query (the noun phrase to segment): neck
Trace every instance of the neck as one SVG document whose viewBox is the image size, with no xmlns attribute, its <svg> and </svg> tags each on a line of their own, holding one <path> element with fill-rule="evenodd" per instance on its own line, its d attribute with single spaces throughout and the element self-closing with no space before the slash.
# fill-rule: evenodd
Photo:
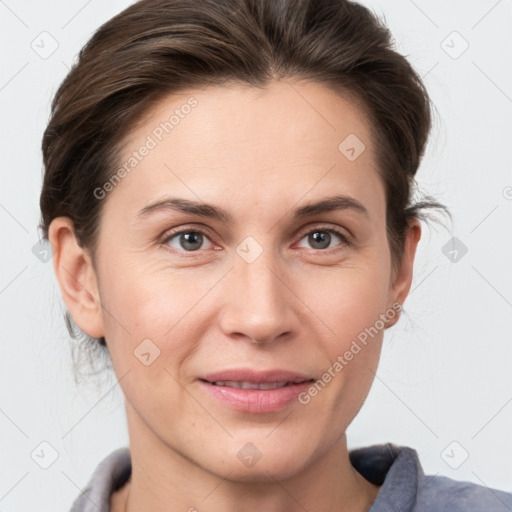
<svg viewBox="0 0 512 512">
<path fill-rule="evenodd" d="M 328 451 L 306 467 L 301 468 L 283 478 L 273 476 L 269 470 L 252 480 L 230 479 L 230 472 L 220 469 L 218 474 L 214 474 L 165 444 L 153 434 L 139 418 L 134 417 L 135 412 L 127 407 L 129 423 L 132 470 L 129 482 L 111 496 L 111 512 L 135 512 L 141 510 L 150 510 L 154 512 L 166 512 L 170 509 L 194 512 L 240 512 L 259 512 L 266 509 L 281 512 L 298 509 L 313 510 L 336 510 L 340 512 L 365 512 L 369 510 L 380 488 L 365 480 L 350 463 L 345 435 Z"/>
</svg>

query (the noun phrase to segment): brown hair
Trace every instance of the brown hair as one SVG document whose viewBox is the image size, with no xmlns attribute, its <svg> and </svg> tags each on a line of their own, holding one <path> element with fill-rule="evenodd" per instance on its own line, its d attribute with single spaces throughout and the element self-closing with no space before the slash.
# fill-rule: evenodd
<svg viewBox="0 0 512 512">
<path fill-rule="evenodd" d="M 405 58 L 394 50 L 390 32 L 378 18 L 362 5 L 343 0 L 143 0 L 132 5 L 100 27 L 80 52 L 78 60 L 60 86 L 53 100 L 50 120 L 43 137 L 42 146 L 45 171 L 40 203 L 42 218 L 39 226 L 47 240 L 49 226 L 54 217 L 65 216 L 72 218 L 78 242 L 94 256 L 103 202 L 95 198 L 94 190 L 106 183 L 119 165 L 119 150 L 123 139 L 149 109 L 165 96 L 188 88 L 222 84 L 228 81 L 263 88 L 269 80 L 293 77 L 320 82 L 357 100 L 371 121 L 379 168 L 386 190 L 386 224 L 394 268 L 401 262 L 406 227 L 411 218 L 427 218 L 421 211 L 427 208 L 447 209 L 427 196 L 424 201 L 412 204 L 414 178 L 424 151 L 431 126 L 431 105 L 427 92 L 418 75 Z M 71 335 L 76 338 L 70 314 L 66 311 L 66 322 Z M 105 348 L 104 337 L 98 343 Z"/>
</svg>

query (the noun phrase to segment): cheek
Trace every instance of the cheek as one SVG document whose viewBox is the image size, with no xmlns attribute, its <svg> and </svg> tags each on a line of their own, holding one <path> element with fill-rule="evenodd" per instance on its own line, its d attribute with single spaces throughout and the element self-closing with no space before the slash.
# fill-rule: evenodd
<svg viewBox="0 0 512 512">
<path fill-rule="evenodd" d="M 305 301 L 329 329 L 321 328 L 326 334 L 322 339 L 322 348 L 325 355 L 323 373 L 321 379 L 331 391 L 322 395 L 316 406 L 323 405 L 327 410 L 331 410 L 342 423 L 353 417 L 362 404 L 370 389 L 379 360 L 384 330 L 384 325 L 379 316 L 386 313 L 389 271 L 387 258 L 370 257 L 363 262 L 332 271 L 317 272 L 316 286 L 305 286 L 303 293 L 308 295 Z"/>
<path fill-rule="evenodd" d="M 222 274 L 211 269 L 174 269 L 157 264 L 149 266 L 138 258 L 128 260 L 118 260 L 115 265 L 110 265 L 110 270 L 103 272 L 101 291 L 106 339 L 112 347 L 112 357 L 123 361 L 123 365 L 132 363 L 134 349 L 145 339 L 151 340 L 161 352 L 158 363 L 180 361 L 188 351 L 193 349 L 192 339 L 199 338 L 199 330 L 207 319 L 208 312 L 204 309 L 209 302 L 203 300 L 208 291 L 214 288 Z"/>
<path fill-rule="evenodd" d="M 354 261 L 336 269 L 315 269 L 312 275 L 301 279 L 300 286 L 297 293 L 315 314 L 321 322 L 322 330 L 325 334 L 324 339 L 330 340 L 329 351 L 336 353 L 365 329 L 375 324 L 381 314 L 385 313 L 388 297 L 389 268 L 386 258 L 370 257 L 358 261 Z"/>
</svg>

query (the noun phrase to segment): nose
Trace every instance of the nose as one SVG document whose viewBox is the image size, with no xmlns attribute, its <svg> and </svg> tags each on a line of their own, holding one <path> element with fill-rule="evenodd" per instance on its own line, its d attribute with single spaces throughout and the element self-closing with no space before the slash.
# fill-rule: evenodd
<svg viewBox="0 0 512 512">
<path fill-rule="evenodd" d="M 220 322 L 224 334 L 233 339 L 245 339 L 250 342 L 261 344 L 267 344 L 278 339 L 288 338 L 298 331 L 298 318 L 294 311 L 297 301 L 286 282 L 287 276 L 269 250 L 265 250 L 255 261 L 249 262 L 236 254 L 233 268 L 225 280 Z"/>
</svg>

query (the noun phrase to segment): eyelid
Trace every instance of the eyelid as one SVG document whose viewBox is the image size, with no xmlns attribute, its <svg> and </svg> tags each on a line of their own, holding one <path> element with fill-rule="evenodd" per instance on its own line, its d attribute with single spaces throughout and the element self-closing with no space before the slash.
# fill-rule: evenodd
<svg viewBox="0 0 512 512">
<path fill-rule="evenodd" d="M 321 223 L 312 223 L 300 229 L 295 236 L 298 236 L 302 237 L 315 231 L 324 231 L 333 232 L 337 234 L 341 237 L 345 239 L 347 243 L 352 243 L 352 234 L 346 229 L 344 229 L 340 226 L 333 224 L 319 222 Z"/>
</svg>

